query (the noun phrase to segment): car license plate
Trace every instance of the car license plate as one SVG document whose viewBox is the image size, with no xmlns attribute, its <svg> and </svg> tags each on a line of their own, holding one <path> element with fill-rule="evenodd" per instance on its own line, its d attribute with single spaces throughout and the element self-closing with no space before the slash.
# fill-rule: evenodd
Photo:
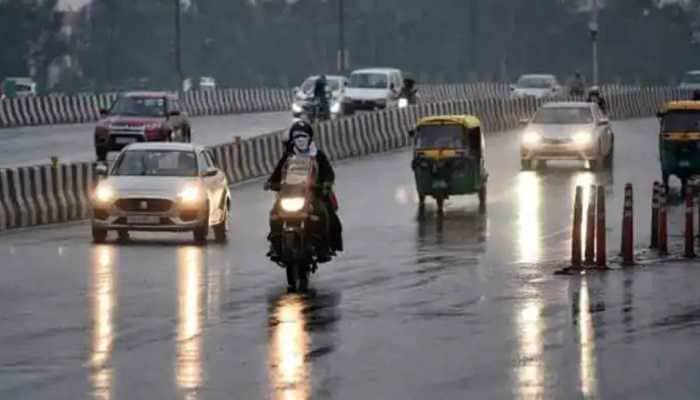
<svg viewBox="0 0 700 400">
<path fill-rule="evenodd" d="M 686 160 L 682 160 L 684 161 L 679 161 L 679 166 L 682 167 L 688 167 L 690 166 L 690 162 Z"/>
<path fill-rule="evenodd" d="M 117 144 L 128 144 L 132 143 L 136 141 L 136 138 L 130 137 L 118 137 L 114 139 Z"/>
<path fill-rule="evenodd" d="M 160 217 L 154 216 L 135 215 L 133 216 L 127 216 L 127 224 L 134 225 L 156 225 L 160 223 Z"/>
</svg>

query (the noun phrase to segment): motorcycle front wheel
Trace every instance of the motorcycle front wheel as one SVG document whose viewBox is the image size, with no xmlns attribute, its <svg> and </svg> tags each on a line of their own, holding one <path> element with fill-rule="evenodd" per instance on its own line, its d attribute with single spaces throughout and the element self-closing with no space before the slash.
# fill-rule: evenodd
<svg viewBox="0 0 700 400">
<path fill-rule="evenodd" d="M 308 290 L 309 280 L 309 270 L 308 266 L 299 263 L 295 263 L 287 266 L 286 269 L 287 282 L 290 290 L 304 292 Z"/>
</svg>

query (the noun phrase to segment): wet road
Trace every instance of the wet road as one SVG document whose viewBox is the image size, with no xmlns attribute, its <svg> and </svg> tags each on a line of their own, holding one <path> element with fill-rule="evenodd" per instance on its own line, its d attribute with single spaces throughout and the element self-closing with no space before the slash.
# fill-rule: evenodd
<svg viewBox="0 0 700 400">
<path fill-rule="evenodd" d="M 61 161 L 80 161 L 95 160 L 93 137 L 94 123 L 81 124 L 21 127 L 16 128 L 0 129 L 0 168 L 48 163 L 51 156 L 58 156 Z M 291 114 L 287 112 L 239 114 L 214 116 L 192 117 L 193 140 L 201 144 L 210 145 L 232 141 L 234 136 L 248 137 L 270 132 L 287 127 L 291 121 Z"/>
<path fill-rule="evenodd" d="M 133 244 L 92 246 L 87 224 L 12 232 L 1 235 L 0 328 L 0 399 L 126 399 L 131 398 L 195 399 L 423 399 L 654 398 L 695 399 L 700 392 L 697 351 L 700 315 L 700 267 L 677 263 L 577 277 L 553 275 L 568 255 L 572 194 L 576 184 L 600 183 L 607 186 L 609 226 L 618 226 L 624 182 L 635 183 L 638 237 L 644 242 L 650 182 L 658 174 L 653 119 L 618 123 L 615 171 L 611 174 L 591 174 L 573 165 L 555 166 L 540 172 L 519 172 L 516 134 L 491 135 L 487 142 L 491 177 L 487 213 L 479 213 L 476 198 L 451 201 L 443 223 L 438 222 L 431 207 L 423 218 L 417 218 L 408 151 L 392 153 L 336 166 L 348 253 L 312 277 L 312 292 L 305 296 L 286 293 L 283 271 L 265 260 L 267 215 L 272 198 L 255 183 L 235 188 L 232 238 L 227 246 L 193 247 L 188 235 L 135 234 Z M 619 248 L 619 228 L 609 229 L 609 249 Z M 676 206 L 670 217 L 677 227 L 682 213 Z"/>
</svg>

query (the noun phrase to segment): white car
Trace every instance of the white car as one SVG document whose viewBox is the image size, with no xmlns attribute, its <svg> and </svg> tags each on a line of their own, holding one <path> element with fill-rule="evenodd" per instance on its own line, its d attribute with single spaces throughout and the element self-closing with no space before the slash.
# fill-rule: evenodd
<svg viewBox="0 0 700 400">
<path fill-rule="evenodd" d="M 538 99 L 543 98 L 550 98 L 558 96 L 562 93 L 562 88 L 554 75 L 546 74 L 530 74 L 526 75 L 522 75 L 513 86 L 511 84 L 511 98 L 533 97 Z"/>
<path fill-rule="evenodd" d="M 592 171 L 605 167 L 612 167 L 614 148 L 614 136 L 608 119 L 595 103 L 581 102 L 556 102 L 544 104 L 537 112 L 531 120 L 521 121 L 526 125 L 521 135 L 520 153 L 522 170 L 527 170 L 532 168 L 534 162 L 553 160 L 576 160 L 587 161 Z"/>
<path fill-rule="evenodd" d="M 307 78 L 300 87 L 294 88 L 294 101 L 292 104 L 292 112 L 294 117 L 298 118 L 309 112 L 313 104 L 315 82 L 321 77 L 317 75 Z M 342 106 L 346 88 L 348 84 L 347 78 L 343 76 L 327 75 L 327 88 L 330 92 L 331 99 L 330 102 L 330 109 L 332 117 L 342 116 L 345 113 Z"/>
<path fill-rule="evenodd" d="M 398 106 L 398 96 L 401 91 L 403 83 L 403 74 L 400 69 L 388 68 L 374 68 L 370 69 L 362 69 L 352 72 L 349 78 L 349 84 L 345 94 L 344 107 L 350 114 L 356 111 L 369 111 L 390 108 L 394 108 Z"/>
<path fill-rule="evenodd" d="M 684 77 L 679 86 L 680 89 L 693 90 L 700 90 L 700 70 L 693 70 L 685 73 Z"/>
<path fill-rule="evenodd" d="M 216 167 L 212 157 L 206 148 L 186 143 L 136 143 L 128 146 L 121 152 L 109 170 L 103 167 L 97 173 L 104 176 L 95 189 L 91 197 L 92 213 L 91 218 L 93 239 L 97 244 L 106 241 L 108 231 L 117 231 L 120 239 L 127 239 L 129 231 L 170 231 L 175 232 L 192 231 L 196 242 L 205 242 L 211 227 L 218 242 L 226 241 L 230 203 L 230 192 L 225 174 Z"/>
</svg>

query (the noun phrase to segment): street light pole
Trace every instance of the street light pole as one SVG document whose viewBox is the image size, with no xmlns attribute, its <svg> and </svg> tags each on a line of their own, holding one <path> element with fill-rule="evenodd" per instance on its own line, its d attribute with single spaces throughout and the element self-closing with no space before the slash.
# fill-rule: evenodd
<svg viewBox="0 0 700 400">
<path fill-rule="evenodd" d="M 599 72 L 598 49 L 598 34 L 599 30 L 598 17 L 599 10 L 598 5 L 598 0 L 591 0 L 592 5 L 591 8 L 591 19 L 589 25 L 589 31 L 591 36 L 592 46 L 592 58 L 593 80 L 594 85 L 599 85 Z"/>
<path fill-rule="evenodd" d="M 181 0 L 174 0 L 175 8 L 175 17 L 174 21 L 175 35 L 175 66 L 178 79 L 178 91 L 182 90 L 182 85 L 184 78 L 182 66 L 181 45 Z"/>
<path fill-rule="evenodd" d="M 345 26 L 345 17 L 344 0 L 338 0 L 338 14 L 339 36 L 339 45 L 337 59 L 337 66 L 338 72 L 342 74 L 345 70 L 346 66 L 345 31 L 344 24 Z"/>
</svg>

